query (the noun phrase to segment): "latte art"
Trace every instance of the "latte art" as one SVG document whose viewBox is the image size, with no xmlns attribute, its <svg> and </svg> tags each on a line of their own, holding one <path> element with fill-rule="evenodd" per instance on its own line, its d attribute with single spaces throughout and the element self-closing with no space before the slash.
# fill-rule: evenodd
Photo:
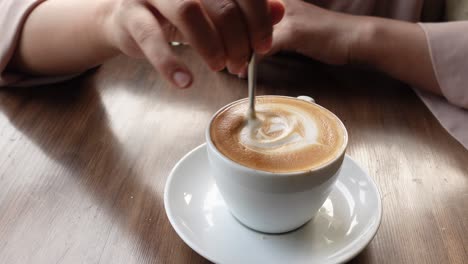
<svg viewBox="0 0 468 264">
<path fill-rule="evenodd" d="M 282 152 L 295 151 L 317 143 L 317 127 L 314 120 L 306 113 L 300 109 L 284 109 L 283 111 L 275 113 L 270 112 L 271 105 L 261 105 L 256 112 L 257 120 L 249 120 L 241 130 L 239 138 L 239 142 L 247 148 L 255 151 L 264 152 Z"/>
<path fill-rule="evenodd" d="M 237 101 L 218 112 L 210 124 L 210 138 L 217 150 L 226 157 L 237 163 L 247 167 L 270 172 L 297 172 L 317 168 L 344 153 L 347 137 L 345 128 L 339 119 L 329 111 L 315 104 L 293 98 L 277 96 L 256 97 L 256 120 L 249 120 L 246 115 L 248 107 L 248 100 Z"/>
</svg>

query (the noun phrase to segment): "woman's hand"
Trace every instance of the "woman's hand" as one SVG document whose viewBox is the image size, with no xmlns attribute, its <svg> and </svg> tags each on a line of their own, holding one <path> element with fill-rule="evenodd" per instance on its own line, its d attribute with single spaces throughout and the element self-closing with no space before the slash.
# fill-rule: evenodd
<svg viewBox="0 0 468 264">
<path fill-rule="evenodd" d="M 272 55 L 280 51 L 287 51 L 301 54 L 327 64 L 342 65 L 349 63 L 353 60 L 352 56 L 353 54 L 352 49 L 359 42 L 359 38 L 362 30 L 361 20 L 354 16 L 346 14 L 330 11 L 301 0 L 283 0 L 285 7 L 285 14 L 282 20 L 274 27 L 272 48 L 265 56 Z M 245 70 L 237 76 L 243 78 L 247 76 L 247 71 Z"/>
<path fill-rule="evenodd" d="M 418 24 L 376 17 L 350 15 L 331 11 L 297 0 L 283 0 L 286 8 L 285 18 L 274 28 L 273 46 L 270 55 L 281 50 L 296 52 L 328 64 L 340 65 L 347 64 L 362 64 L 372 67 L 413 86 L 437 94 L 442 94 L 433 69 L 427 40 L 424 32 Z"/>
<path fill-rule="evenodd" d="M 186 65 L 177 58 L 170 48 L 169 41 L 182 41 L 192 45 L 212 70 L 220 70 L 227 66 L 231 72 L 238 73 L 245 67 L 253 50 L 259 53 L 268 52 L 271 48 L 273 25 L 281 20 L 284 13 L 284 7 L 280 0 L 78 0 L 48 0 L 41 3 L 29 14 L 22 29 L 14 56 L 8 66 L 10 70 L 41 76 L 76 74 L 98 65 L 121 52 L 132 57 L 145 57 L 166 78 L 179 87 L 189 87 L 192 81 L 192 76 Z"/>
<path fill-rule="evenodd" d="M 333 12 L 299 0 L 283 0 L 286 10 L 283 20 L 275 26 L 274 31 L 273 46 L 269 54 L 272 54 L 282 50 L 295 52 L 329 64 L 341 65 L 346 64 L 352 61 L 352 52 L 353 46 L 359 42 L 360 35 L 364 25 L 358 17 L 341 13 Z"/>
<path fill-rule="evenodd" d="M 106 37 L 111 46 L 132 57 L 146 57 L 149 61 L 160 73 L 179 87 L 186 87 L 191 84 L 192 78 L 189 70 L 173 53 L 169 45 L 169 41 L 187 42 L 197 51 L 212 70 L 218 71 L 223 69 L 227 66 L 232 73 L 239 73 L 245 68 L 252 52 L 265 53 L 271 49 L 272 41 L 273 23 L 277 23 L 282 18 L 284 11 L 283 5 L 279 1 L 254 0 L 110 0 L 108 5 L 107 18 L 104 23 Z"/>
</svg>

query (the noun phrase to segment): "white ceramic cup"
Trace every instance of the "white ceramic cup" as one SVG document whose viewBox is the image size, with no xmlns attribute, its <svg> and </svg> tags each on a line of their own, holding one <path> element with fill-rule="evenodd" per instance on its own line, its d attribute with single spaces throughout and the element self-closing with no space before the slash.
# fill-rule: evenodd
<svg viewBox="0 0 468 264">
<path fill-rule="evenodd" d="M 239 164 L 224 156 L 214 145 L 210 136 L 210 128 L 215 115 L 236 102 L 222 108 L 213 116 L 206 132 L 207 150 L 211 170 L 220 193 L 224 199 L 233 216 L 246 226 L 257 231 L 268 233 L 281 233 L 291 231 L 300 227 L 312 219 L 329 195 L 340 171 L 343 162 L 348 141 L 348 136 L 344 125 L 339 121 L 344 130 L 345 139 L 341 150 L 337 156 L 331 161 L 318 168 L 308 171 L 289 173 L 274 173 L 253 169 Z M 315 103 L 311 97 L 301 96 L 297 98 L 289 97 L 296 100 L 304 100 Z"/>
</svg>

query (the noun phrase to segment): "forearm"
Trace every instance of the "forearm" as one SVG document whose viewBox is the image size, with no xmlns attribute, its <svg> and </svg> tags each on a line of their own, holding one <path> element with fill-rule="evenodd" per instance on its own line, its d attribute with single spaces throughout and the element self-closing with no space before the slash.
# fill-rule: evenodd
<svg viewBox="0 0 468 264">
<path fill-rule="evenodd" d="M 360 37 L 356 44 L 351 49 L 351 58 L 352 62 L 363 63 L 379 70 L 393 77 L 409 84 L 415 87 L 437 94 L 441 93 L 433 68 L 429 49 L 424 31 L 417 24 L 387 19 L 368 17 L 357 17 L 360 21 L 361 28 Z"/>
<path fill-rule="evenodd" d="M 48 0 L 36 8 L 29 16 L 25 22 L 15 54 L 9 67 L 14 70 L 37 75 L 61 75 L 81 72 L 98 65 L 107 59 L 117 54 L 117 50 L 110 46 L 103 31 L 104 15 L 105 9 L 103 3 L 107 1 L 81 0 Z"/>
</svg>

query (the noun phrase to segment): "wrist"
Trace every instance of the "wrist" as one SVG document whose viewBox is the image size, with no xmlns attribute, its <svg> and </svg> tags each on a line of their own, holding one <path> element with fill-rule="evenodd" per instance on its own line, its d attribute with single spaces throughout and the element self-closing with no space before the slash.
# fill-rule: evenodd
<svg viewBox="0 0 468 264">
<path fill-rule="evenodd" d="M 392 77 L 415 87 L 421 88 L 439 94 L 441 93 L 435 74 L 426 37 L 420 26 L 414 23 L 371 17 L 363 18 L 362 23 L 359 28 L 359 37 L 355 44 L 353 44 L 350 60 L 354 63 L 367 65 L 380 71 L 387 74 Z"/>
<path fill-rule="evenodd" d="M 381 25 L 379 25 L 378 21 L 370 17 L 356 17 L 353 27 L 355 30 L 355 37 L 351 41 L 349 47 L 349 51 L 348 60 L 349 64 L 362 65 L 372 65 L 373 61 L 372 48 L 379 33 Z"/>
<path fill-rule="evenodd" d="M 120 52 L 115 40 L 114 34 L 115 22 L 113 18 L 113 12 L 116 1 L 110 0 L 101 0 L 97 6 L 95 15 L 97 19 L 95 20 L 97 25 L 96 27 L 99 40 L 99 43 L 101 43 L 103 49 L 106 50 L 109 55 L 116 55 Z"/>
<path fill-rule="evenodd" d="M 328 64 L 341 65 L 355 63 L 364 59 L 366 57 L 361 52 L 366 50 L 362 46 L 364 41 L 367 46 L 367 38 L 372 35 L 374 25 L 366 20 L 364 17 L 346 14 L 321 9 L 314 7 L 311 12 L 317 20 L 315 23 L 311 23 L 308 16 L 301 19 L 294 19 L 295 23 L 292 23 L 292 31 L 296 37 L 294 41 L 290 44 L 293 51 L 318 60 Z"/>
</svg>

